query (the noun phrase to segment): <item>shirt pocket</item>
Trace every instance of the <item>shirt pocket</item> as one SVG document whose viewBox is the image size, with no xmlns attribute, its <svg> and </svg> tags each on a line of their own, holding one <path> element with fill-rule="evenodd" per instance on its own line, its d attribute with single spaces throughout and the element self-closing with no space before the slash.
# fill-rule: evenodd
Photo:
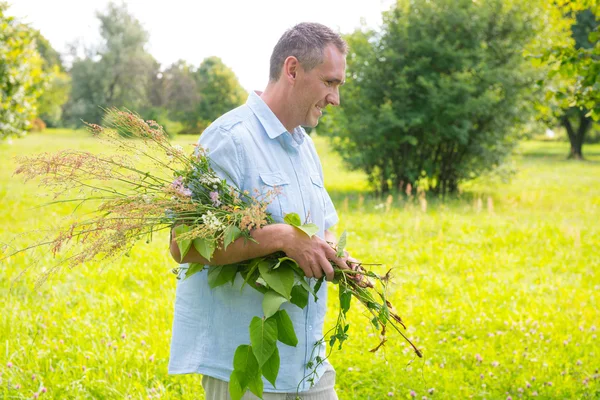
<svg viewBox="0 0 600 400">
<path fill-rule="evenodd" d="M 260 172 L 259 174 L 262 188 L 261 192 L 263 196 L 268 196 L 265 198 L 271 200 L 267 208 L 267 210 L 274 218 L 278 222 L 282 222 L 284 214 L 290 212 L 290 201 L 289 197 L 290 193 L 290 179 L 284 172 Z"/>
<path fill-rule="evenodd" d="M 321 216 L 321 220 L 322 222 L 325 212 L 325 195 L 324 190 L 325 192 L 324 184 L 323 180 L 319 174 L 311 174 L 310 179 L 312 183 L 313 189 L 313 195 L 314 197 L 313 204 L 316 204 L 319 208 L 319 210 L 313 210 L 311 214 L 316 215 L 314 212 L 317 211 Z"/>
</svg>

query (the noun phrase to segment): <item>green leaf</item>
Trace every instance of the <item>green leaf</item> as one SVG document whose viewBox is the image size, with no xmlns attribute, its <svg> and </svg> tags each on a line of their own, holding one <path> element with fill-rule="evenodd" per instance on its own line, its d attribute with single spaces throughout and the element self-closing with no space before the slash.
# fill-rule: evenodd
<svg viewBox="0 0 600 400">
<path fill-rule="evenodd" d="M 208 272 L 208 283 L 211 288 L 215 288 L 233 280 L 238 268 L 238 264 L 229 264 L 231 265 L 215 266 L 210 266 Z"/>
<path fill-rule="evenodd" d="M 246 385 L 242 385 L 240 381 L 239 373 L 235 370 L 230 374 L 229 389 L 229 393 L 232 400 L 240 400 L 245 393 Z"/>
<path fill-rule="evenodd" d="M 283 343 L 289 346 L 296 347 L 298 341 L 291 318 L 289 316 L 286 311 L 281 309 L 272 317 L 276 319 L 277 323 L 278 340 Z"/>
<path fill-rule="evenodd" d="M 290 213 L 285 215 L 284 220 L 287 224 L 297 227 L 301 226 L 302 225 L 301 220 L 298 214 L 296 213 Z"/>
<path fill-rule="evenodd" d="M 262 381 L 260 369 L 258 369 L 257 372 L 256 376 L 248 382 L 248 384 L 250 391 L 258 397 L 262 399 L 263 397 L 263 381 Z"/>
<path fill-rule="evenodd" d="M 305 278 L 301 278 L 300 281 L 299 281 L 302 287 L 314 296 L 314 300 L 315 302 L 319 299 L 318 298 L 316 294 L 316 290 L 314 290 L 309 284 L 306 280 Z M 316 285 L 320 285 L 320 281 L 322 280 L 318 280 L 317 283 L 315 286 L 315 289 L 318 287 Z"/>
<path fill-rule="evenodd" d="M 282 262 L 287 261 L 289 261 L 296 264 L 297 265 L 296 261 L 289 257 L 281 257 L 280 259 L 279 257 L 277 264 L 275 264 L 272 268 L 272 269 L 276 269 L 280 266 Z"/>
<path fill-rule="evenodd" d="M 233 363 L 237 381 L 238 381 L 242 391 L 245 391 L 246 387 L 249 387 L 254 394 L 262 398 L 263 387 L 260 369 L 252 348 L 250 345 L 240 345 L 236 350 Z"/>
<path fill-rule="evenodd" d="M 241 236 L 242 232 L 239 228 L 234 225 L 230 225 L 225 229 L 224 234 L 224 250 L 226 250 L 229 244 L 230 244 L 235 241 L 235 240 Z"/>
<path fill-rule="evenodd" d="M 273 318 L 265 319 L 258 317 L 254 317 L 251 322 L 249 328 L 250 336 L 250 340 L 254 354 L 260 367 L 262 367 L 269 359 L 276 349 L 277 335 L 277 323 Z"/>
<path fill-rule="evenodd" d="M 321 286 L 324 281 L 325 278 L 323 277 L 318 279 L 314 287 L 314 291 L 315 301 L 317 301 L 317 299 L 316 292 L 317 294 Z"/>
<path fill-rule="evenodd" d="M 234 369 L 241 372 L 254 371 L 258 369 L 258 363 L 255 357 L 251 345 L 239 345 L 235 351 L 233 365 Z"/>
<path fill-rule="evenodd" d="M 276 388 L 275 382 L 278 375 L 280 364 L 280 360 L 279 353 L 277 347 L 275 347 L 275 350 L 271 356 L 264 364 L 262 367 L 262 373 L 265 378 Z"/>
<path fill-rule="evenodd" d="M 290 302 L 298 306 L 299 308 L 304 309 L 308 303 L 309 292 L 305 287 L 301 285 L 295 285 L 292 289 Z"/>
<path fill-rule="evenodd" d="M 344 230 L 339 239 L 337 246 L 337 254 L 336 252 L 337 257 L 343 257 L 344 255 L 344 250 L 346 246 L 346 240 L 347 234 L 346 230 Z"/>
<path fill-rule="evenodd" d="M 176 242 L 178 246 L 180 253 L 180 263 L 188 252 L 193 242 L 189 239 L 182 240 L 178 239 L 182 234 L 189 232 L 190 227 L 184 224 L 182 224 L 174 228 L 176 235 Z"/>
<path fill-rule="evenodd" d="M 187 279 L 193 275 L 203 270 L 205 266 L 204 264 L 194 263 L 190 263 L 189 266 L 186 271 L 185 274 L 184 280 Z"/>
<path fill-rule="evenodd" d="M 247 271 L 245 278 L 244 276 L 244 281 L 240 289 L 241 291 L 246 283 L 250 284 L 254 287 L 257 287 L 252 283 L 254 282 L 250 282 L 251 279 L 255 279 L 257 278 L 253 278 L 254 272 L 258 269 L 258 265 L 265 259 L 262 258 L 258 258 L 251 260 L 248 267 L 248 273 Z"/>
<path fill-rule="evenodd" d="M 281 265 L 278 269 L 274 270 L 270 268 L 272 261 L 270 262 L 261 262 L 258 267 L 261 276 L 270 288 L 274 290 L 288 300 L 291 298 L 291 291 L 294 284 L 294 273 L 292 269 L 286 266 Z"/>
<path fill-rule="evenodd" d="M 349 289 L 343 288 L 340 285 L 339 296 L 340 306 L 341 310 L 344 314 L 349 310 L 352 297 L 352 293 Z"/>
<path fill-rule="evenodd" d="M 301 225 L 295 227 L 301 230 L 305 233 L 310 237 L 311 237 L 317 234 L 319 230 L 319 228 L 316 224 L 312 223 L 308 223 L 308 224 Z"/>
<path fill-rule="evenodd" d="M 282 296 L 278 293 L 273 290 L 268 290 L 264 295 L 262 305 L 264 314 L 266 318 L 270 317 L 278 311 L 280 306 L 288 300 Z"/>
<path fill-rule="evenodd" d="M 202 257 L 209 261 L 212 257 L 215 247 L 214 243 L 212 241 L 202 238 L 197 238 L 193 240 L 193 244 L 195 248 Z"/>
</svg>

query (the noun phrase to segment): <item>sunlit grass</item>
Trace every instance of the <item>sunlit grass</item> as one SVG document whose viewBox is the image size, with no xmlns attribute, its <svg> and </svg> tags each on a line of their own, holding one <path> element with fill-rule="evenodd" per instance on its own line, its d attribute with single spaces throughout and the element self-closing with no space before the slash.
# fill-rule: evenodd
<svg viewBox="0 0 600 400">
<path fill-rule="evenodd" d="M 412 390 L 418 398 L 533 398 L 600 398 L 599 294 L 600 290 L 600 145 L 585 146 L 586 162 L 565 161 L 568 149 L 566 143 L 524 142 L 515 161 L 519 171 L 509 184 L 483 181 L 470 185 L 460 196 L 442 201 L 429 198 L 421 201 L 396 194 L 381 199 L 368 194 L 365 175 L 347 171 L 322 138 L 316 137 L 327 184 L 342 219 L 336 231 L 348 230 L 348 250 L 364 262 L 382 262 L 381 273 L 393 266 L 392 300 L 408 324 L 408 333 L 424 351 L 425 359 L 416 359 L 400 338 L 390 333 L 388 343 L 378 354 L 367 351 L 378 343 L 378 335 L 358 311 L 351 312 L 350 338 L 341 352 L 333 352 L 332 361 L 337 370 L 337 390 L 341 399 L 409 398 Z M 90 265 L 64 272 L 36 290 L 37 269 L 14 280 L 33 257 L 21 255 L 0 265 L 0 294 L 3 300 L 0 323 L 0 394 L 5 398 L 76 398 L 157 398 L 190 399 L 203 398 L 199 376 L 167 376 L 167 367 L 175 283 L 170 270 L 174 265 L 167 253 L 166 237 L 157 237 L 151 245 L 142 244 L 129 256 L 109 265 Z M 53 131 L 0 145 L 0 219 L 2 223 L 0 241 L 4 242 L 22 232 L 51 229 L 71 210 L 69 205 L 35 208 L 46 200 L 33 182 L 26 184 L 12 174 L 15 156 L 72 147 L 101 152 L 102 146 L 83 132 Z M 334 323 L 336 291 L 332 286 L 327 324 Z M 195 137 L 178 137 L 179 144 L 193 144 Z M 48 255 L 40 254 L 42 265 L 52 262 Z M 26 244 L 27 236 L 16 241 Z"/>
</svg>

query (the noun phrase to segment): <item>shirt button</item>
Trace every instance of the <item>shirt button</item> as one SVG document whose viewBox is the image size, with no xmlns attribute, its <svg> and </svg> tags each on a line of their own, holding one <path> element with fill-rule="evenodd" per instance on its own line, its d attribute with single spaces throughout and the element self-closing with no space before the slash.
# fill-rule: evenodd
<svg viewBox="0 0 600 400">
<path fill-rule="evenodd" d="M 312 330 L 312 325 L 309 325 L 308 329 L 311 330 Z"/>
</svg>

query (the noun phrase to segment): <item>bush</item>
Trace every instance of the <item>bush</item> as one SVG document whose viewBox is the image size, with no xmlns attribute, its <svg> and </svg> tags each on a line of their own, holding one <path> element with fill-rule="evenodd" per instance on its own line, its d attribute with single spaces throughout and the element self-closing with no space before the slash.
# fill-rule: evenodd
<svg viewBox="0 0 600 400">
<path fill-rule="evenodd" d="M 457 192 L 459 183 L 500 167 L 510 154 L 520 132 L 519 125 L 527 121 L 532 110 L 527 103 L 535 77 L 535 70 L 525 62 L 522 52 L 537 32 L 533 12 L 515 2 L 484 0 L 477 2 L 469 0 L 400 0 L 395 8 L 384 14 L 384 23 L 380 32 L 358 30 L 346 37 L 351 49 L 348 58 L 347 85 L 343 89 L 341 107 L 330 111 L 323 119 L 325 127 L 318 132 L 331 137 L 333 146 L 351 168 L 364 170 L 375 188 L 383 192 L 396 188 L 405 192 L 407 186 L 424 185 L 439 194 Z"/>
</svg>

